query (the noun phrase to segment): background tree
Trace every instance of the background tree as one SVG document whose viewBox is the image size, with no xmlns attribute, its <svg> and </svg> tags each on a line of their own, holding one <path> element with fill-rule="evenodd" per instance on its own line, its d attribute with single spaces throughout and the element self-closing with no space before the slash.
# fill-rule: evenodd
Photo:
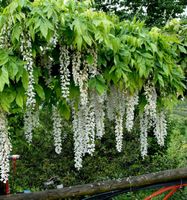
<svg viewBox="0 0 187 200">
<path fill-rule="evenodd" d="M 100 9 L 107 12 L 107 11 L 112 12 L 116 14 L 122 19 L 132 19 L 136 16 L 137 18 L 141 20 L 145 20 L 147 25 L 152 26 L 157 25 L 161 25 L 165 24 L 168 19 L 178 17 L 183 13 L 186 6 L 187 6 L 187 2 L 184 0 L 164 0 L 166 1 L 158 0 L 119 0 L 121 1 L 115 0 L 107 1 L 95 0 L 97 10 L 98 9 Z"/>
</svg>

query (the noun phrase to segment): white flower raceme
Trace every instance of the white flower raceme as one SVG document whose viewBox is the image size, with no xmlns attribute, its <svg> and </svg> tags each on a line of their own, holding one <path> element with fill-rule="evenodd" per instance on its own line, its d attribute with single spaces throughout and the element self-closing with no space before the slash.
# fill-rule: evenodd
<svg viewBox="0 0 187 200">
<path fill-rule="evenodd" d="M 92 49 L 88 51 L 90 52 L 89 53 L 92 55 L 93 59 L 93 63 L 88 65 L 88 66 L 90 77 L 91 78 L 95 77 L 98 73 L 97 66 L 98 68 L 97 64 L 98 66 L 98 58 L 97 51 L 93 49 Z"/>
<path fill-rule="evenodd" d="M 74 155 L 75 169 L 76 167 L 79 171 L 82 166 L 82 158 L 85 150 L 84 147 L 84 127 L 84 117 L 83 119 L 82 114 L 80 111 L 76 112 L 73 108 L 73 114 L 72 112 L 73 118 L 73 122 L 72 120 L 73 126 L 73 130 L 74 146 Z"/>
<path fill-rule="evenodd" d="M 123 117 L 122 113 L 120 113 L 116 115 L 115 118 L 115 127 L 116 143 L 116 148 L 118 152 L 121 152 L 122 150 L 123 132 Z"/>
<path fill-rule="evenodd" d="M 78 51 L 77 51 L 73 53 L 72 64 L 72 73 L 74 82 L 76 86 L 79 86 L 80 70 L 81 66 L 81 53 Z"/>
<path fill-rule="evenodd" d="M 22 32 L 21 36 L 22 40 L 21 41 L 21 45 L 20 49 L 23 57 L 23 59 L 25 62 L 25 69 L 27 70 L 29 77 L 29 81 L 28 85 L 27 94 L 26 108 L 27 110 L 24 119 L 26 120 L 24 121 L 25 127 L 25 133 L 26 137 L 28 140 L 28 142 L 31 142 L 32 138 L 33 123 L 32 122 L 33 116 L 31 116 L 33 112 L 36 102 L 35 97 L 36 94 L 34 88 L 35 80 L 34 82 L 33 67 L 33 63 L 34 65 L 32 54 L 32 49 L 31 38 L 29 34 L 25 34 L 25 36 Z M 29 121 L 30 120 L 32 121 Z"/>
<path fill-rule="evenodd" d="M 157 95 L 155 87 L 151 85 L 148 83 L 149 84 L 144 87 L 146 100 L 147 100 L 147 104 L 145 106 L 144 110 L 145 114 L 149 117 L 149 125 L 148 125 L 149 127 L 154 126 L 155 126 L 156 112 L 157 99 Z"/>
<path fill-rule="evenodd" d="M 143 158 L 144 159 L 148 152 L 148 144 L 147 140 L 148 134 L 148 125 L 149 121 L 148 120 L 147 115 L 143 114 L 140 117 L 140 143 L 141 155 Z"/>
<path fill-rule="evenodd" d="M 4 183 L 8 180 L 9 172 L 9 156 L 12 149 L 12 146 L 9 139 L 7 126 L 7 122 L 6 117 L 2 110 L 1 109 L 0 118 L 0 181 L 3 181 Z"/>
<path fill-rule="evenodd" d="M 105 128 L 104 121 L 105 118 L 104 105 L 106 94 L 104 93 L 100 95 L 96 92 L 95 91 L 91 91 L 90 98 L 90 102 L 92 105 L 94 110 L 95 116 L 95 122 L 96 132 L 96 136 L 100 139 L 101 139 L 105 132 Z"/>
<path fill-rule="evenodd" d="M 60 59 L 59 57 L 60 63 L 60 71 L 61 87 L 62 97 L 64 97 L 67 101 L 69 97 L 70 76 L 70 72 L 68 67 L 69 67 L 70 62 L 70 58 L 68 49 L 65 47 L 61 47 L 60 50 Z"/>
<path fill-rule="evenodd" d="M 33 110 L 31 109 L 27 109 L 25 114 L 24 115 L 24 130 L 26 139 L 30 144 L 32 141 L 32 132 L 34 128 L 33 123 L 33 115 L 34 117 L 33 112 Z"/>
<path fill-rule="evenodd" d="M 156 125 L 154 129 L 154 135 L 155 135 L 157 139 L 157 143 L 161 146 L 164 146 L 164 142 L 165 138 L 167 135 L 167 124 L 164 111 L 160 111 L 162 112 L 157 113 L 156 120 Z"/>
<path fill-rule="evenodd" d="M 7 41 L 9 40 L 7 32 L 7 26 L 8 25 L 4 24 L 1 29 L 0 34 L 0 48 L 2 49 L 7 47 L 9 42 Z"/>
<path fill-rule="evenodd" d="M 88 100 L 88 64 L 87 66 L 86 62 L 82 63 L 84 64 L 83 68 L 84 67 L 80 72 L 79 82 L 80 96 L 80 102 L 82 106 L 87 106 Z"/>
<path fill-rule="evenodd" d="M 88 97 L 88 64 L 85 60 L 82 64 L 81 61 L 81 53 L 77 51 L 73 55 L 72 63 L 72 67 L 73 79 L 76 86 L 79 86 L 80 92 L 80 102 L 82 106 L 86 106 L 87 105 Z M 80 69 L 81 67 L 82 65 L 82 69 Z"/>
<path fill-rule="evenodd" d="M 95 119 L 94 106 L 93 108 L 92 104 L 89 104 L 88 110 L 85 121 L 85 128 L 84 132 L 85 136 L 85 149 L 86 149 L 85 153 L 87 153 L 91 155 L 93 155 L 93 154 L 95 150 Z"/>
<path fill-rule="evenodd" d="M 116 112 L 119 108 L 119 106 L 120 106 L 124 113 L 125 109 L 125 95 L 124 91 L 120 91 L 120 90 L 113 86 L 111 86 L 110 89 L 110 93 L 107 94 L 106 103 L 107 118 L 112 121 L 113 119 L 114 121 Z"/>
<path fill-rule="evenodd" d="M 134 122 L 134 116 L 135 106 L 139 104 L 138 103 L 139 98 L 138 93 L 133 94 L 135 95 L 126 95 L 126 129 L 130 132 L 132 130 Z"/>
<path fill-rule="evenodd" d="M 9 48 L 10 46 L 11 35 L 12 21 L 11 19 L 8 19 L 8 22 L 3 24 L 2 28 L 1 26 L 0 35 L 0 49 Z"/>
<path fill-rule="evenodd" d="M 50 40 L 50 42 L 49 42 L 53 49 L 54 48 L 57 46 L 58 40 L 58 36 L 56 30 L 53 36 Z"/>
<path fill-rule="evenodd" d="M 7 36 L 6 31 L 6 25 L 3 25 L 0 31 L 0 47 L 1 49 L 5 48 L 6 44 L 5 39 L 6 41 L 5 37 Z"/>
<path fill-rule="evenodd" d="M 116 147 L 119 152 L 123 151 L 122 150 L 123 134 L 123 120 L 125 112 L 125 93 L 124 91 L 117 88 L 113 88 L 113 93 L 112 93 L 115 99 L 115 102 L 113 106 L 114 106 L 113 110 L 115 117 L 115 127 L 116 143 Z"/>
<path fill-rule="evenodd" d="M 32 109 L 27 109 L 24 115 L 24 131 L 26 139 L 30 144 L 32 141 L 32 133 L 35 128 L 39 126 L 39 111 L 36 111 Z"/>
<path fill-rule="evenodd" d="M 150 128 L 155 126 L 155 122 L 157 114 L 156 113 L 157 95 L 155 87 L 149 83 L 144 87 L 145 93 L 145 95 L 147 102 L 144 108 L 144 113 L 141 115 L 140 120 L 140 136 L 141 154 L 144 159 L 148 152 L 148 144 L 147 139 L 148 135 L 148 131 Z"/>
<path fill-rule="evenodd" d="M 55 148 L 55 152 L 58 154 L 60 154 L 62 150 L 62 143 L 61 134 L 62 130 L 61 117 L 56 106 L 53 105 L 52 110 L 52 114 L 53 130 L 54 144 Z"/>
<path fill-rule="evenodd" d="M 104 95 L 99 96 L 95 91 L 91 91 L 89 97 L 87 104 L 87 106 L 83 106 L 80 102 L 78 109 L 78 111 L 73 110 L 73 121 L 74 143 L 75 163 L 75 167 L 79 170 L 82 166 L 82 160 L 83 156 L 87 153 L 91 155 L 93 155 L 93 154 L 95 150 L 95 138 L 96 134 L 100 139 L 104 133 L 104 112 L 103 114 Z"/>
<path fill-rule="evenodd" d="M 25 62 L 25 68 L 27 71 L 29 75 L 29 80 L 27 94 L 27 100 L 26 104 L 27 108 L 34 108 L 35 106 L 36 101 L 35 98 L 34 84 L 35 84 L 33 72 L 33 66 L 34 64 L 32 55 L 32 51 L 31 36 L 30 38 L 29 34 L 25 34 L 25 36 L 22 32 L 21 36 L 22 40 L 21 41 L 21 45 L 20 49 L 23 57 L 23 59 Z"/>
</svg>

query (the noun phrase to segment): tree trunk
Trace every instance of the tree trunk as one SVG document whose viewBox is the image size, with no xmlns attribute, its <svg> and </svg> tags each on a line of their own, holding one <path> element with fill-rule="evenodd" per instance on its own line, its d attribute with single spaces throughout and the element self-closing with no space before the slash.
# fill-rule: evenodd
<svg viewBox="0 0 187 200">
<path fill-rule="evenodd" d="M 144 186 L 148 186 L 153 184 L 170 182 L 171 181 L 176 181 L 182 179 L 187 178 L 187 168 L 183 168 L 179 169 L 169 170 L 148 174 L 146 174 L 138 176 L 132 176 L 125 178 L 117 180 L 105 181 L 96 183 L 81 185 L 74 186 L 61 189 L 48 190 L 44 191 L 31 193 L 27 194 L 19 194 L 3 196 L 0 197 L 0 200 L 56 200 L 60 199 L 69 198 L 75 199 L 75 197 L 79 197 L 87 195 L 92 195 L 96 194 L 101 193 L 118 190 L 131 188 Z"/>
</svg>

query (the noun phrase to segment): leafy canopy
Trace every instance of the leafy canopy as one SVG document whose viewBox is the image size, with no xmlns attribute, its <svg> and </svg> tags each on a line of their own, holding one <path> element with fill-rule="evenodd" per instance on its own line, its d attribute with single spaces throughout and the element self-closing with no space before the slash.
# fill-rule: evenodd
<svg viewBox="0 0 187 200">
<path fill-rule="evenodd" d="M 117 16 L 110 16 L 103 12 L 98 12 L 91 9 L 89 1 L 80 2 L 57 0 L 43 0 L 31 2 L 27 0 L 13 0 L 0 14 L 0 30 L 2 31 L 4 25 L 9 26 L 9 30 L 7 46 L 0 49 L 0 103 L 4 110 L 12 112 L 14 111 L 20 111 L 25 108 L 26 98 L 26 93 L 28 86 L 28 73 L 24 66 L 24 62 L 20 51 L 21 41 L 21 34 L 30 33 L 32 40 L 32 55 L 34 59 L 34 75 L 37 106 L 42 105 L 50 105 L 58 101 L 61 113 L 67 120 L 70 116 L 70 111 L 69 106 L 65 99 L 61 96 L 60 87 L 59 62 L 59 47 L 65 45 L 70 46 L 75 51 L 79 51 L 83 53 L 88 62 L 93 63 L 92 55 L 88 53 L 88 49 L 96 49 L 98 53 L 98 66 L 100 74 L 89 80 L 89 88 L 94 89 L 101 94 L 109 89 L 109 85 L 113 84 L 121 88 L 125 88 L 132 93 L 138 90 L 141 95 L 143 85 L 150 81 L 155 85 L 159 98 L 159 103 L 161 106 L 171 104 L 177 99 L 177 95 L 182 95 L 185 87 L 183 69 L 181 65 L 184 65 L 183 58 L 179 58 L 182 52 L 186 56 L 186 49 L 187 45 L 185 40 L 175 29 L 172 34 L 166 29 L 159 29 L 155 27 L 149 30 L 145 27 L 144 23 L 136 20 L 130 21 L 120 21 Z M 45 80 L 49 78 L 45 67 L 47 58 L 50 55 L 54 60 L 52 70 L 52 81 L 49 87 L 45 84 Z M 70 90 L 70 98 L 77 102 L 79 101 L 79 90 L 71 81 Z M 58 35 L 58 45 L 54 48 L 49 48 L 43 56 L 42 49 L 48 47 L 54 34 Z M 178 22 L 179 30 L 183 25 Z"/>
</svg>

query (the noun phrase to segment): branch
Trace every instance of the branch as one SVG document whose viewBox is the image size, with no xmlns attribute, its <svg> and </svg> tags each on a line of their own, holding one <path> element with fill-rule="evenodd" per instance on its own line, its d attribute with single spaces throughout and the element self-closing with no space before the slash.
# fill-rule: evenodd
<svg viewBox="0 0 187 200">
<path fill-rule="evenodd" d="M 51 200 L 55 200 L 65 198 L 72 198 L 101 193 L 118 190 L 123 189 L 132 188 L 136 187 L 147 186 L 158 183 L 164 183 L 172 181 L 174 181 L 182 179 L 187 178 L 187 168 L 182 168 L 180 169 L 168 170 L 154 173 L 146 174 L 138 176 L 134 176 L 117 180 L 113 180 L 100 182 L 96 183 L 81 185 L 74 186 L 61 189 L 48 190 L 44 191 L 31 193 L 27 194 L 19 194 L 4 196 L 0 197 L 0 200 Z"/>
</svg>

